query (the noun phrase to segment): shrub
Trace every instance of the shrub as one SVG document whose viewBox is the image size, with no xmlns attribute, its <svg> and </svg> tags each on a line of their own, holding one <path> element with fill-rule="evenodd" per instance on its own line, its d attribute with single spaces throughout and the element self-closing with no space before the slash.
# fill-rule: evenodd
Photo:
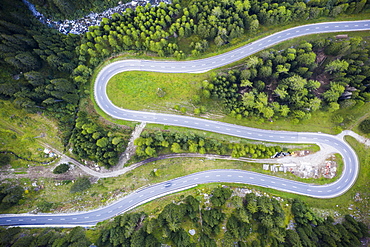
<svg viewBox="0 0 370 247">
<path fill-rule="evenodd" d="M 68 171 L 69 169 L 69 165 L 65 163 L 61 164 L 54 169 L 53 172 L 55 174 L 62 174 Z"/>
<path fill-rule="evenodd" d="M 364 120 L 360 123 L 359 128 L 362 132 L 366 134 L 370 133 L 370 119 L 366 119 Z"/>
<path fill-rule="evenodd" d="M 72 186 L 70 190 L 71 193 L 74 193 L 81 192 L 90 188 L 91 187 L 91 183 L 89 179 L 86 177 L 80 177 L 82 178 L 78 178 Z"/>
<path fill-rule="evenodd" d="M 52 209 L 53 203 L 49 202 L 42 200 L 44 201 L 42 201 L 38 203 L 37 204 L 38 209 L 42 212 L 45 212 L 50 211 L 51 207 Z"/>
</svg>

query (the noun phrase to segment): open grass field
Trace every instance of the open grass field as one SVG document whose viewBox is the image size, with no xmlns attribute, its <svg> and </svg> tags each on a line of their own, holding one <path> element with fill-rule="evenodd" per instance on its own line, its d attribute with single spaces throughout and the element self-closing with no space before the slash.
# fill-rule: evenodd
<svg viewBox="0 0 370 247">
<path fill-rule="evenodd" d="M 194 95 L 198 95 L 201 87 L 201 82 L 209 77 L 207 74 L 173 74 L 136 71 L 131 71 L 118 74 L 109 81 L 107 88 L 107 92 L 112 102 L 116 105 L 125 108 L 135 110 L 145 110 L 152 111 L 165 110 L 168 108 L 174 108 L 176 104 L 190 106 L 192 103 Z"/>
</svg>

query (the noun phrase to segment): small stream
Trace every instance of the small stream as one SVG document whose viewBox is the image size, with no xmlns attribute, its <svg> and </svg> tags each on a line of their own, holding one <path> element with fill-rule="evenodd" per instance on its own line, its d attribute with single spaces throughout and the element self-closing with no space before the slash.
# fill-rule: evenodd
<svg viewBox="0 0 370 247">
<path fill-rule="evenodd" d="M 153 6 L 157 6 L 160 2 L 169 3 L 172 1 L 168 0 L 140 0 L 134 1 L 124 4 L 120 4 L 116 7 L 110 8 L 100 13 L 92 13 L 79 19 L 74 20 L 54 21 L 45 17 L 42 13 L 38 12 L 35 6 L 26 0 L 22 0 L 36 18 L 41 22 L 49 26 L 49 27 L 57 29 L 60 33 L 67 34 L 71 33 L 74 34 L 82 34 L 88 31 L 88 27 L 93 26 L 99 26 L 103 18 L 110 18 L 112 14 L 117 13 L 122 13 L 128 8 L 134 9 L 138 6 L 145 6 L 148 2 Z"/>
</svg>

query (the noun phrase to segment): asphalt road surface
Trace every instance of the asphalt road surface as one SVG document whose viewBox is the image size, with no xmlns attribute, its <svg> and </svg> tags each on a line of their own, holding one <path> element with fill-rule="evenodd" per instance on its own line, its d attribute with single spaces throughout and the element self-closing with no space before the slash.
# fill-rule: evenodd
<svg viewBox="0 0 370 247">
<path fill-rule="evenodd" d="M 130 194 L 110 205 L 96 210 L 81 213 L 65 214 L 28 214 L 0 215 L 0 225 L 25 226 L 63 226 L 67 227 L 78 226 L 92 226 L 99 222 L 110 218 L 156 198 L 192 187 L 202 183 L 223 182 L 250 184 L 318 198 L 333 198 L 346 192 L 355 182 L 359 171 L 359 167 L 357 155 L 349 145 L 338 137 L 326 134 L 305 132 L 294 132 L 263 130 L 203 119 L 184 116 L 144 112 L 122 109 L 112 104 L 107 96 L 106 87 L 110 78 L 118 73 L 135 70 L 171 73 L 200 73 L 232 63 L 275 44 L 296 37 L 311 34 L 333 32 L 370 30 L 370 20 L 360 21 L 336 22 L 312 24 L 289 29 L 276 33 L 234 50 L 220 55 L 199 60 L 176 62 L 172 61 L 125 60 L 112 63 L 103 68 L 98 75 L 94 87 L 95 99 L 100 108 L 106 113 L 114 118 L 132 121 L 145 122 L 186 127 L 251 139 L 271 142 L 292 143 L 322 143 L 333 146 L 342 155 L 345 165 L 341 176 L 336 182 L 325 185 L 312 185 L 257 173 L 239 170 L 212 170 L 197 173 L 171 180 L 171 186 L 165 188 L 166 182 L 152 185 Z"/>
</svg>

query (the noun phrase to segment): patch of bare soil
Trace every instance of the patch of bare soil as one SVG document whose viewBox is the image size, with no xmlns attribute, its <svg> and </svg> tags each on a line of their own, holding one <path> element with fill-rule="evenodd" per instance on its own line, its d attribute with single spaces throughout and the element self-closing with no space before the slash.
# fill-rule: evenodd
<svg viewBox="0 0 370 247">
<path fill-rule="evenodd" d="M 324 49 L 321 49 L 317 51 L 316 54 L 316 63 L 320 65 L 326 58 L 327 57 L 324 52 Z"/>
<path fill-rule="evenodd" d="M 338 152 L 331 147 L 327 145 L 320 145 L 320 151 L 312 154 L 309 153 L 309 151 L 301 151 L 291 156 L 287 156 L 276 160 L 277 165 L 271 165 L 267 168 L 266 164 L 264 168 L 274 172 L 289 172 L 299 177 L 304 178 L 319 178 L 323 177 L 328 178 L 332 178 L 336 176 L 337 172 L 337 165 L 336 158 L 333 154 Z"/>
<path fill-rule="evenodd" d="M 321 86 L 316 90 L 315 89 L 315 94 L 316 96 L 320 96 L 322 93 L 326 91 L 327 85 L 331 84 L 330 83 L 330 79 L 327 73 L 322 73 L 318 75 L 317 74 L 316 80 L 320 82 Z"/>
</svg>

